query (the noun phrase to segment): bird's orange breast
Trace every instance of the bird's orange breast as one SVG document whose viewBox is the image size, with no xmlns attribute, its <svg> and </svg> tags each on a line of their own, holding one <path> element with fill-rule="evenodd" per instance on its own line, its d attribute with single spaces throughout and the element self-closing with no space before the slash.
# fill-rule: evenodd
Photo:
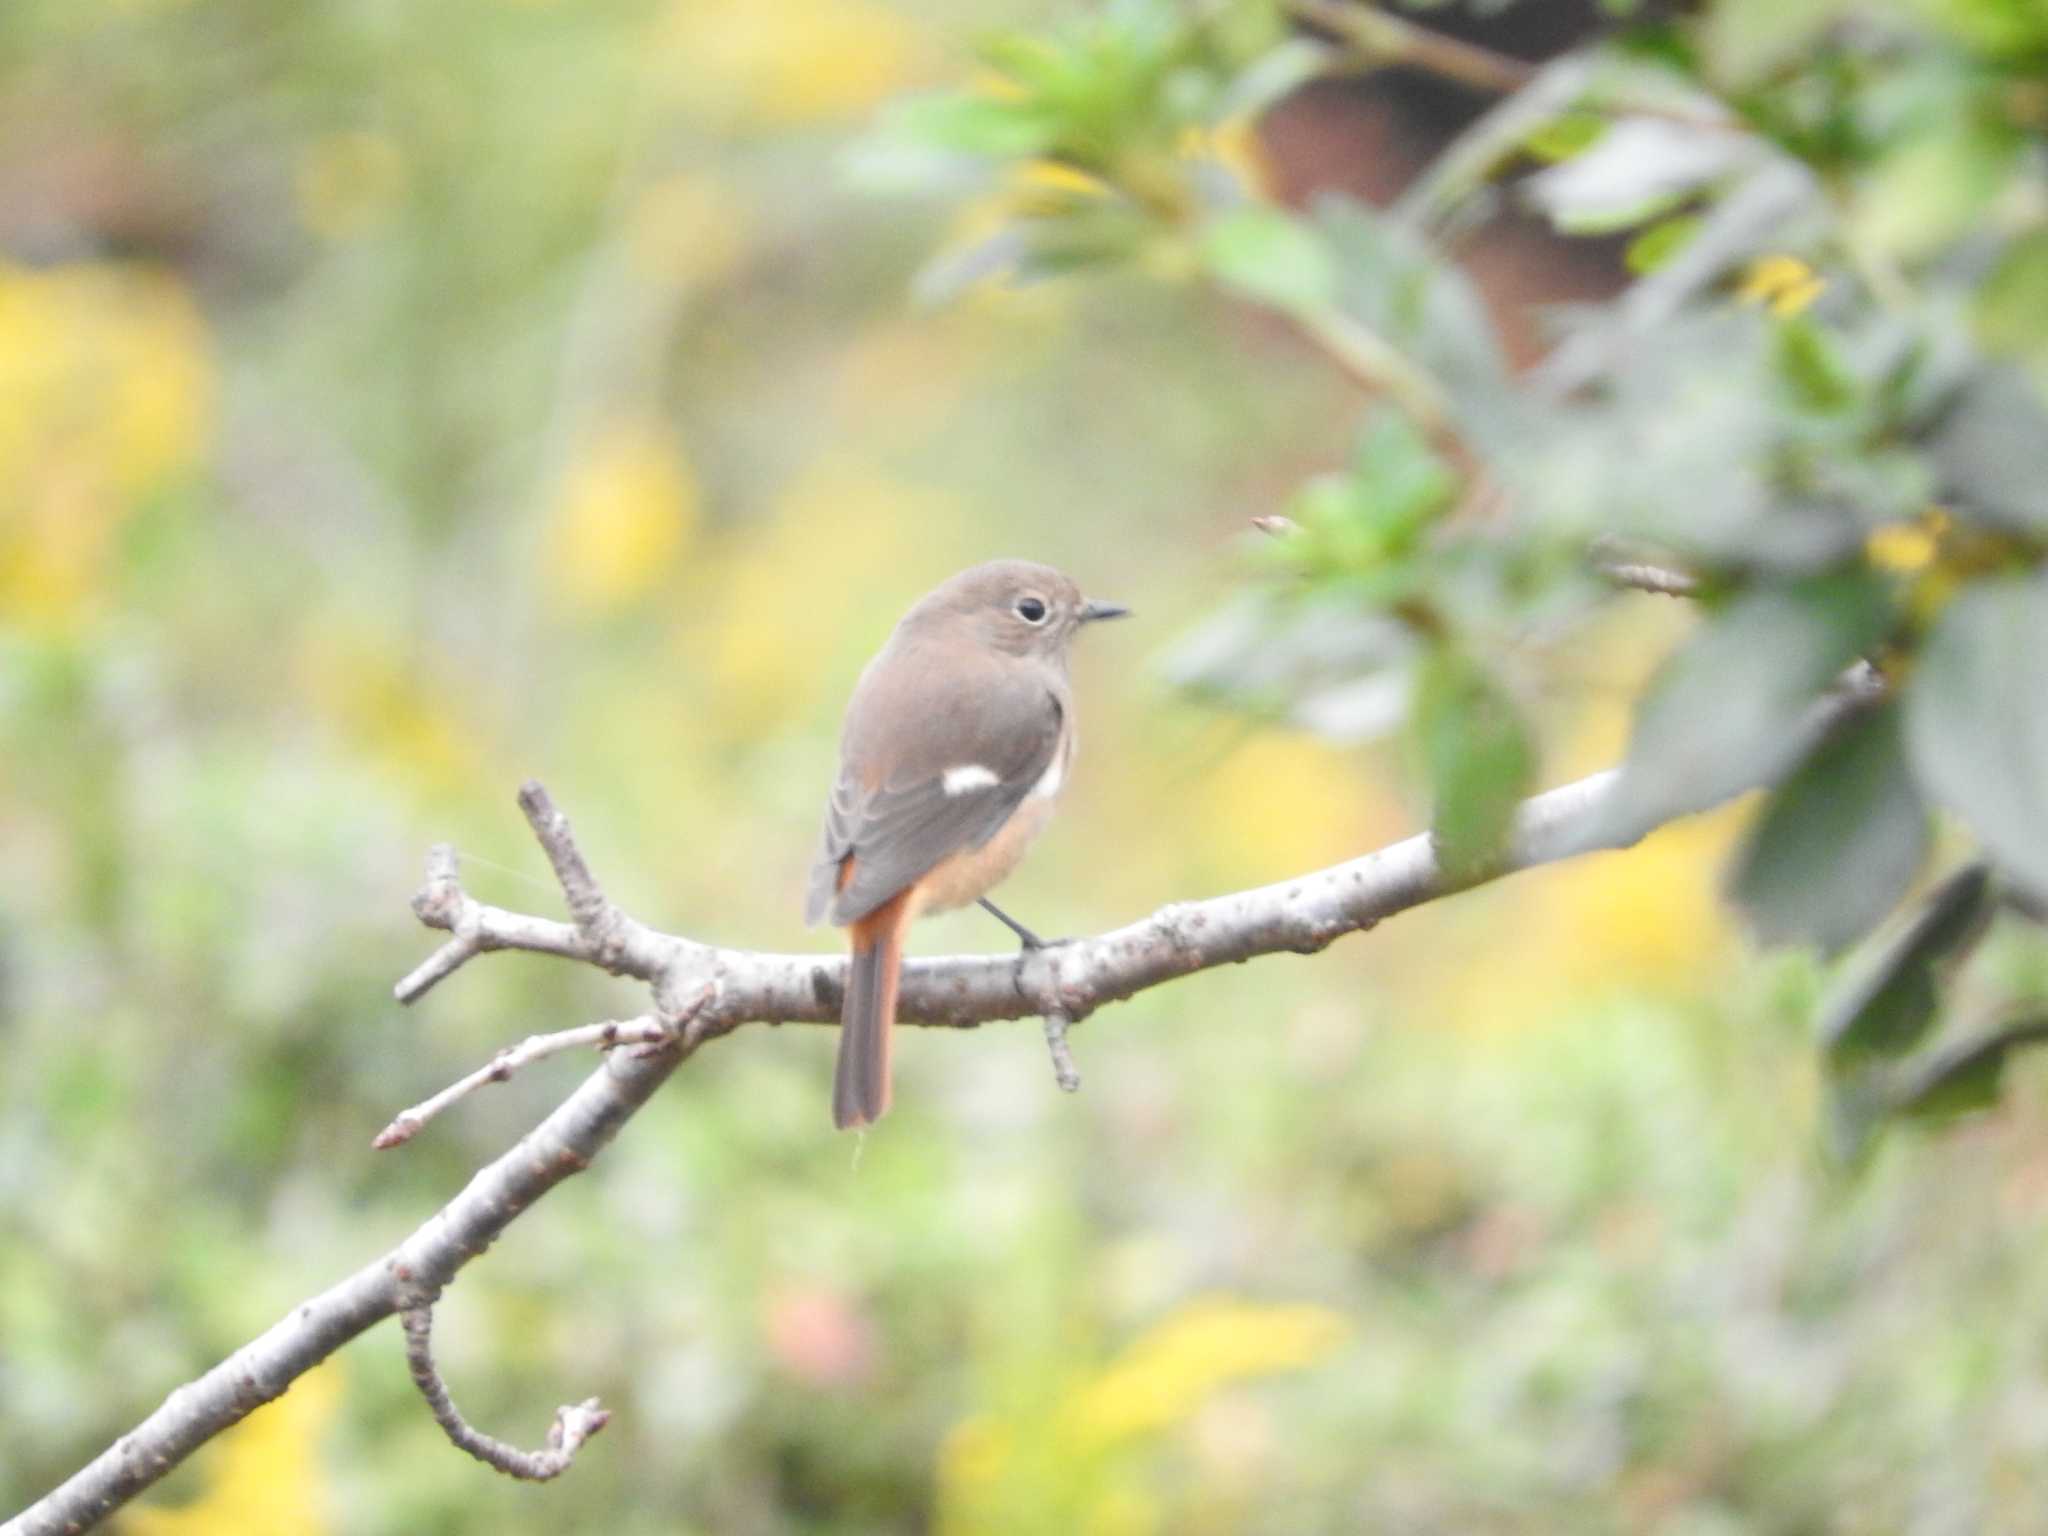
<svg viewBox="0 0 2048 1536">
<path fill-rule="evenodd" d="M 917 883 L 918 895 L 916 906 L 919 912 L 943 912 L 970 904 L 990 891 L 1013 871 L 1051 815 L 1054 799 L 1035 795 L 1027 798 L 998 832 L 980 848 L 963 850 L 941 861 Z"/>
</svg>

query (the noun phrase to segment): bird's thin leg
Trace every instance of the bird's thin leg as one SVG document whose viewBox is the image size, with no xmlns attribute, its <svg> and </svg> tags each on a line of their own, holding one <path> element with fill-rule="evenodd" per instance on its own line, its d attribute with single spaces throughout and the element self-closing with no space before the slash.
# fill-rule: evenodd
<svg viewBox="0 0 2048 1536">
<path fill-rule="evenodd" d="M 1066 939 L 1048 940 L 1041 938 L 1028 928 L 1010 916 L 987 898 L 979 898 L 979 904 L 1012 931 L 1026 950 L 1033 950 L 1052 947 L 1072 941 Z"/>
</svg>

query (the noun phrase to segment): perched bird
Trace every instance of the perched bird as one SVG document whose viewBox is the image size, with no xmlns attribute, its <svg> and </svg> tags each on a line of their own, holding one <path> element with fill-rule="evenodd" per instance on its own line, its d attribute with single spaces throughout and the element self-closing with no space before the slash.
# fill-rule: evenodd
<svg viewBox="0 0 2048 1536">
<path fill-rule="evenodd" d="M 834 1122 L 840 1129 L 873 1123 L 890 1107 L 890 1049 L 905 931 L 917 916 L 980 902 L 1032 948 L 1041 941 L 984 898 L 1011 871 L 1045 823 L 1067 778 L 1076 740 L 1067 655 L 1074 636 L 1086 623 L 1126 615 L 1126 607 L 1084 598 L 1072 579 L 1045 565 L 1008 559 L 976 566 L 944 582 L 909 610 L 856 685 L 845 719 L 838 776 L 829 798 L 821 849 L 810 877 L 806 919 L 850 926 L 851 950 L 834 1089 Z"/>
</svg>

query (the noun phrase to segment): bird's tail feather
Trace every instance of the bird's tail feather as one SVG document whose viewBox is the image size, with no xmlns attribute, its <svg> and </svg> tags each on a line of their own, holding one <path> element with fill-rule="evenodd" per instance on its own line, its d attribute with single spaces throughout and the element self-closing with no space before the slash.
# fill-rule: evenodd
<svg viewBox="0 0 2048 1536">
<path fill-rule="evenodd" d="M 837 1060 L 833 1106 L 835 1125 L 841 1129 L 872 1124 L 888 1111 L 891 1098 L 890 1050 L 901 965 L 903 932 L 908 923 L 911 891 L 906 890 L 851 926 L 852 956 L 842 1011 L 842 1028 Z"/>
</svg>

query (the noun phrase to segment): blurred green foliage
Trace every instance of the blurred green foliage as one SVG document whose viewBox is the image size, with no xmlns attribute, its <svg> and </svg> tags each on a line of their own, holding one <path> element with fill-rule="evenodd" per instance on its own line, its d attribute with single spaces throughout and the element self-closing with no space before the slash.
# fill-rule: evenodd
<svg viewBox="0 0 2048 1536">
<path fill-rule="evenodd" d="M 1514 791 L 1614 760 L 1640 697 L 1636 753 L 1692 776 L 1630 774 L 1643 816 L 1757 764 L 1844 660 L 1875 647 L 1903 700 L 1785 776 L 1739 857 L 1737 889 L 1771 935 L 1847 944 L 1912 883 L 1931 802 L 1956 808 L 2009 880 L 2037 879 L 2042 689 L 2016 664 L 2041 633 L 2042 24 L 2026 7 L 1714 4 L 1686 20 L 1644 19 L 1535 77 L 1543 111 L 1486 118 L 1392 212 L 1270 201 L 1255 119 L 1309 77 L 1367 67 L 1261 5 L 478 0 L 430 6 L 19 0 L 0 19 L 0 1463 L 0 1509 L 50 1487 L 187 1378 L 404 1233 L 565 1090 L 576 1062 L 531 1072 L 379 1156 L 374 1130 L 510 1038 L 631 1007 L 603 978 L 521 956 L 479 962 L 409 1016 L 387 997 L 428 942 L 404 907 L 426 844 L 453 839 L 480 896 L 546 912 L 557 899 L 509 801 L 529 772 L 550 783 L 615 898 L 658 925 L 767 949 L 804 944 L 798 899 L 845 691 L 902 606 L 952 568 L 1001 553 L 1054 559 L 1143 616 L 1080 658 L 1087 747 L 1064 818 L 1013 887 L 1019 912 L 1071 932 L 1330 861 L 1434 822 L 1462 865 L 1483 871 Z M 380 1331 L 213 1446 L 119 1524 L 135 1532 L 862 1531 L 2028 1532 L 2048 1491 L 2048 1345 L 2037 1322 L 2048 1115 L 2025 1073 L 1962 1134 L 1875 1142 L 1885 1113 L 1976 1107 L 2048 997 L 2038 926 L 1981 875 L 1950 883 L 1844 971 L 1742 951 L 1714 898 L 1739 811 L 1402 919 L 1397 932 L 1144 995 L 1077 1034 L 1088 1089 L 1063 1099 L 1028 1028 L 906 1040 L 897 1113 L 858 1145 L 826 1131 L 827 1034 L 753 1029 L 695 1061 L 593 1169 L 524 1218 L 441 1307 L 439 1349 L 458 1399 L 482 1426 L 534 1439 L 555 1402 L 598 1392 L 619 1416 L 561 1483 L 510 1485 L 447 1447 Z M 1579 317 L 1545 371 L 1516 376 L 1446 244 L 1504 169 L 1561 229 L 1632 230 L 1638 288 Z M 1699 573 L 1707 622 L 1607 592 L 1583 557 L 1612 536 Z M 1001 936 L 968 915 L 932 923 L 921 948 L 989 948 Z M 1286 511 L 1300 531 L 1278 543 L 1240 534 L 1246 514 Z"/>
<path fill-rule="evenodd" d="M 1277 87 L 1393 64 L 1438 69 L 1425 32 L 1375 9 L 1261 0 L 1202 8 L 1122 0 L 1078 28 L 989 45 L 990 80 L 899 114 L 885 134 L 967 158 L 987 185 L 1080 178 L 1087 191 L 1056 203 L 1016 198 L 957 269 L 1041 279 L 1084 265 L 1206 278 L 1282 314 L 1338 367 L 1383 397 L 1347 470 L 1310 479 L 1293 501 L 1260 611 L 1234 604 L 1182 659 L 1180 676 L 1242 706 L 1330 729 L 1369 735 L 1407 717 L 1445 863 L 1463 878 L 1499 859 L 1535 762 L 1526 657 L 1622 600 L 1598 569 L 1615 552 L 1675 573 L 1709 618 L 1643 695 L 1608 832 L 1628 838 L 1762 782 L 1776 788 L 1730 879 L 1758 939 L 1838 952 L 1868 935 L 1906 898 L 1931 857 L 1930 809 L 1952 810 L 1984 844 L 2024 914 L 2048 900 L 2048 689 L 2033 672 L 2048 647 L 2048 354 L 2037 326 L 1990 323 L 2048 305 L 2037 250 L 2048 215 L 2048 14 L 1984 0 L 1938 9 L 1821 3 L 1770 14 L 1735 0 L 1684 18 L 1625 6 L 1607 33 L 1537 69 L 1493 55 L 1484 70 L 1512 94 L 1465 130 L 1391 210 L 1324 197 L 1305 219 L 1274 204 L 1246 133 Z M 1577 314 L 1553 352 L 1517 378 L 1456 252 L 1462 221 L 1508 195 L 1567 237 L 1634 233 L 1623 259 L 1634 280 Z M 1824 740 L 1804 724 L 1859 661 L 1900 698 Z M 1976 1001 L 1976 1024 L 2027 1011 L 2031 998 Z M 1321 43 L 1285 33 L 1291 14 Z"/>
</svg>

